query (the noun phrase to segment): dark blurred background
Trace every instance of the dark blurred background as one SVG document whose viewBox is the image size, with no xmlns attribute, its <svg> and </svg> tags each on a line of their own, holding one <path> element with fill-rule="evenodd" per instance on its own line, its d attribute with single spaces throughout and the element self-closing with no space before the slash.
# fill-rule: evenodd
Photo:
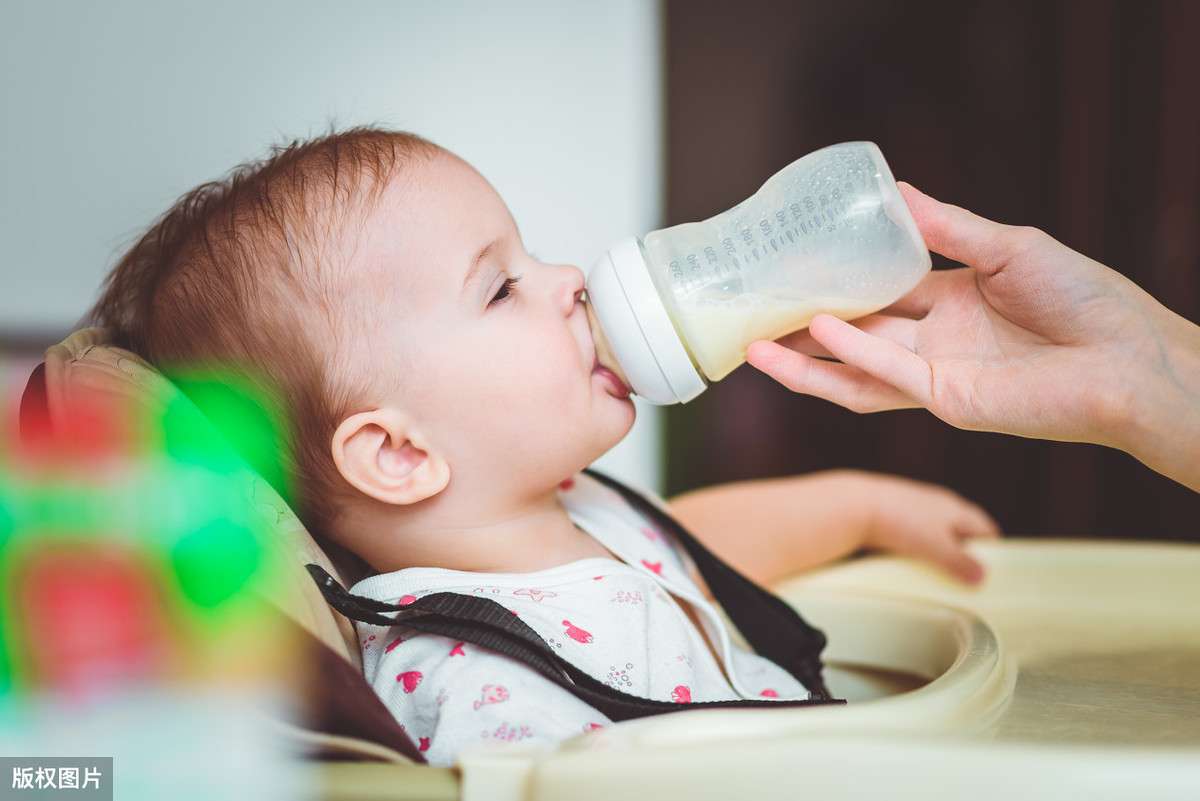
<svg viewBox="0 0 1200 801">
<path fill-rule="evenodd" d="M 836 3 L 775 0 L 665 0 L 667 224 L 708 218 L 750 195 L 775 171 L 807 152 L 840 141 L 867 139 L 879 144 L 896 175 L 938 198 L 1002 222 L 1032 225 L 1125 274 L 1179 314 L 1200 322 L 1200 3 L 1192 0 L 973 0 L 842 0 Z M 920 410 L 861 416 L 786 390 L 745 366 L 691 403 L 668 409 L 667 495 L 714 482 L 850 466 L 946 484 L 986 507 L 1011 535 L 1200 540 L 1200 497 L 1122 454 L 1094 446 L 1043 442 L 955 430 Z"/>
</svg>

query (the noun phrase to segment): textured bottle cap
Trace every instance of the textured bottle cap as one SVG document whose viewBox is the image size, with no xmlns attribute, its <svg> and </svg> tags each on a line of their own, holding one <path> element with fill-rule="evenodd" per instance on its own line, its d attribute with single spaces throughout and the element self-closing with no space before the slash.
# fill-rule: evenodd
<svg viewBox="0 0 1200 801">
<path fill-rule="evenodd" d="M 637 238 L 630 237 L 611 248 L 594 266 L 587 280 L 587 296 L 612 352 L 635 394 L 656 405 L 690 401 L 707 387 L 687 352 L 650 277 Z"/>
</svg>

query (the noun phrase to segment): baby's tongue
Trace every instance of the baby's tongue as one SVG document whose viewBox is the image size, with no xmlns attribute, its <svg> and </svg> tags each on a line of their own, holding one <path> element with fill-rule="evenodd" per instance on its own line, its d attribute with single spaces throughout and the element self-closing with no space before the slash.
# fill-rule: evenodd
<svg viewBox="0 0 1200 801">
<path fill-rule="evenodd" d="M 587 302 L 586 307 L 590 330 L 595 346 L 597 358 L 600 366 L 612 372 L 627 389 L 630 385 L 627 378 L 613 354 L 611 348 L 591 305 Z"/>
</svg>

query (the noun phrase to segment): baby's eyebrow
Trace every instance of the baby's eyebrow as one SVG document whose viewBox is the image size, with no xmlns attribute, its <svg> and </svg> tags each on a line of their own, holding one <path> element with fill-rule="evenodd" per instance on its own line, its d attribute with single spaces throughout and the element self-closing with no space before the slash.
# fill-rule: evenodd
<svg viewBox="0 0 1200 801">
<path fill-rule="evenodd" d="M 482 248 L 472 260 L 468 269 L 464 282 L 464 291 L 475 281 L 479 278 L 482 266 L 493 255 L 500 243 L 498 239 L 492 241 Z"/>
</svg>

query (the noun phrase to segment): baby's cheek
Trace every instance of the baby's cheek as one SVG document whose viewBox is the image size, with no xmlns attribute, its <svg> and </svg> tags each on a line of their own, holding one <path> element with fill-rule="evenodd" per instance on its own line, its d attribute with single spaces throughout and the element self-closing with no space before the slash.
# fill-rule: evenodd
<svg viewBox="0 0 1200 801">
<path fill-rule="evenodd" d="M 577 353 L 573 362 L 565 359 L 561 348 L 551 347 L 547 345 L 504 362 L 509 371 L 509 375 L 515 389 L 519 390 L 530 401 L 529 395 L 536 393 L 544 404 L 557 404 L 566 402 L 576 396 L 585 385 L 581 365 L 582 359 Z"/>
</svg>

